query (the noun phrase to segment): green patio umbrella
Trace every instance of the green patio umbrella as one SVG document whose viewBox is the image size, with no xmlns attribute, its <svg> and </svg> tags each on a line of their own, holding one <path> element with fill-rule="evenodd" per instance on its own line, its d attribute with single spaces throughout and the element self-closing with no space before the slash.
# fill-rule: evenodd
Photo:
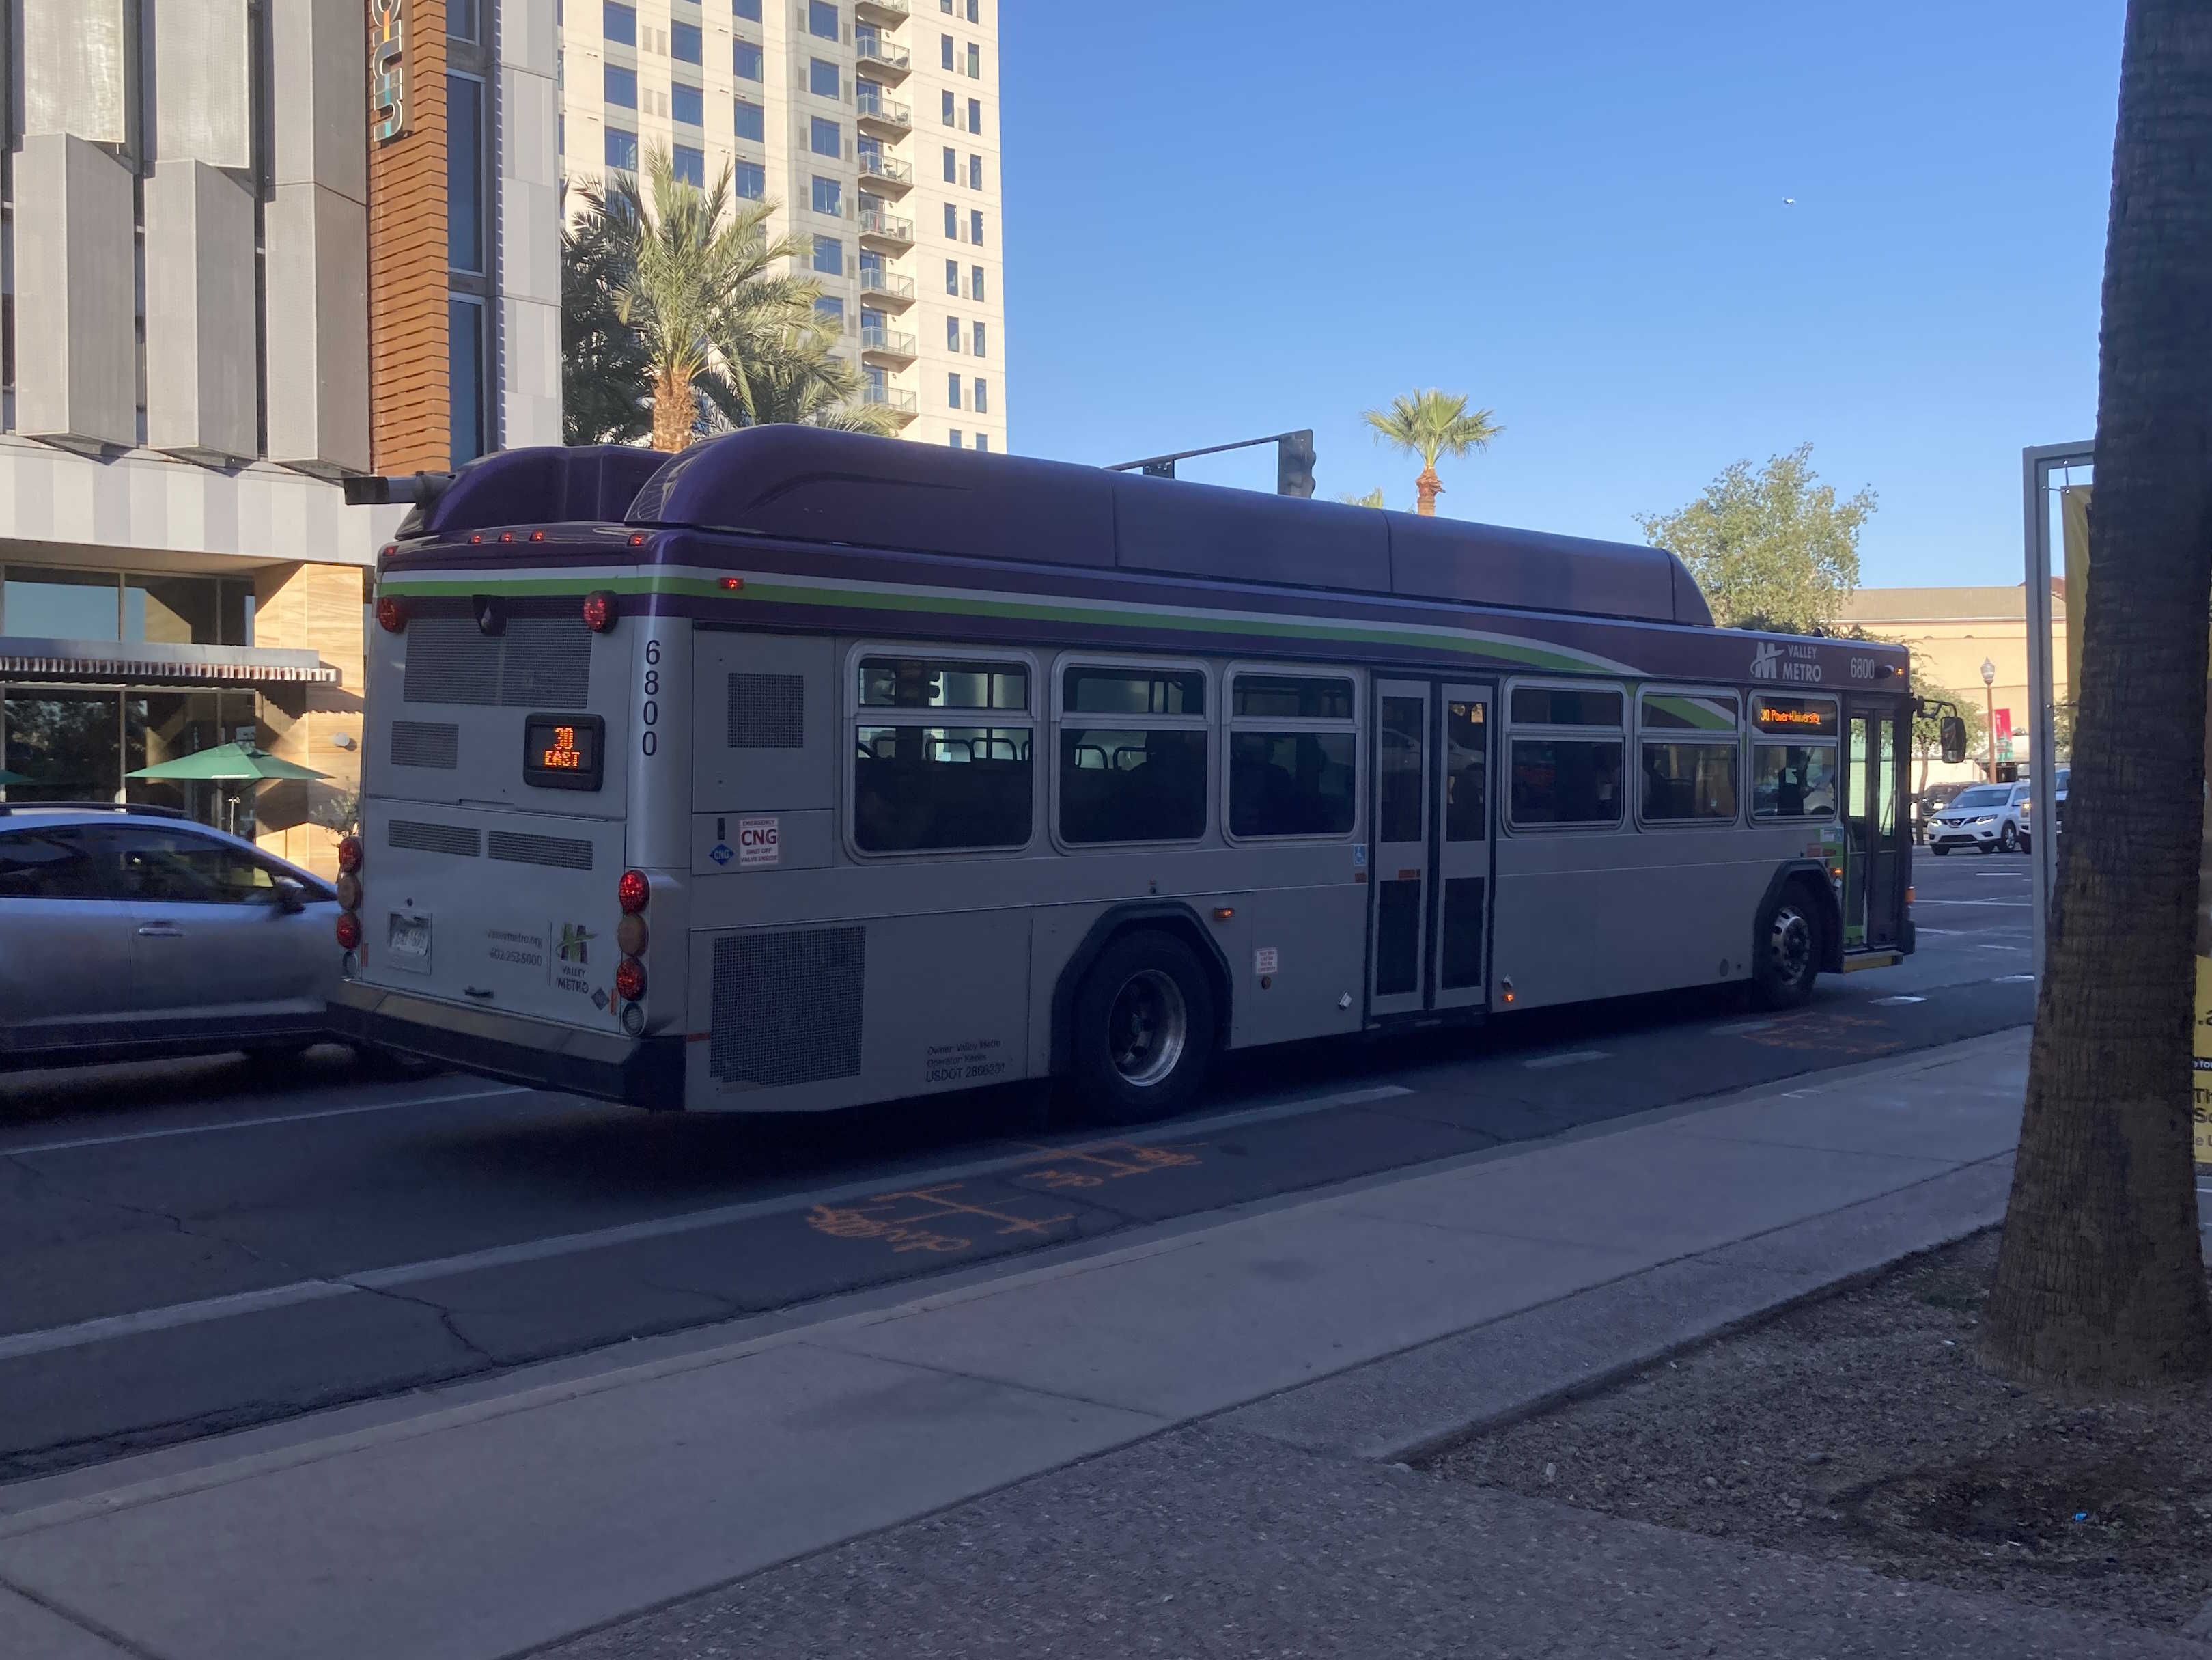
<svg viewBox="0 0 2212 1660">
<path fill-rule="evenodd" d="M 318 780 L 328 777 L 327 774 L 275 757 L 251 744 L 237 742 L 212 747 L 131 772 L 127 777 L 165 781 L 234 781 Z"/>
<path fill-rule="evenodd" d="M 0 787 L 29 783 L 33 781 L 29 777 L 0 768 Z"/>
</svg>

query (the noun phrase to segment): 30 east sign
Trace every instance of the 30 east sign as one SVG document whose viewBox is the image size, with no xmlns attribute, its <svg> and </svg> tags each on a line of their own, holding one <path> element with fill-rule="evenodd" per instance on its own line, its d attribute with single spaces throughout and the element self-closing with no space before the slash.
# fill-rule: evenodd
<svg viewBox="0 0 2212 1660">
<path fill-rule="evenodd" d="M 369 78 L 373 137 L 380 143 L 391 143 L 407 131 L 407 108 L 403 45 L 405 0 L 367 0 L 370 33 Z"/>
</svg>

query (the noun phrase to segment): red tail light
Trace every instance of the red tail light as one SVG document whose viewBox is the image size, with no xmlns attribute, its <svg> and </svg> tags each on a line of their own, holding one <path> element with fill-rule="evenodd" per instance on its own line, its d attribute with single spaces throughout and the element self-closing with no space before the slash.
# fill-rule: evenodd
<svg viewBox="0 0 2212 1660">
<path fill-rule="evenodd" d="M 623 915 L 617 929 L 616 939 L 617 948 L 623 956 L 641 957 L 648 941 L 649 934 L 644 918 L 641 915 L 631 914 Z"/>
<path fill-rule="evenodd" d="M 605 591 L 596 591 L 586 595 L 582 603 L 582 617 L 586 626 L 596 632 L 605 632 L 613 627 L 618 617 L 618 609 L 615 594 Z"/>
<path fill-rule="evenodd" d="M 336 939 L 343 949 L 349 952 L 359 948 L 362 939 L 362 927 L 358 916 L 350 911 L 343 911 L 337 917 L 335 927 Z"/>
<path fill-rule="evenodd" d="M 643 964 L 635 958 L 624 958 L 618 964 L 614 976 L 616 990 L 625 1001 L 634 1002 L 641 1001 L 647 988 L 647 976 Z"/>
<path fill-rule="evenodd" d="M 338 866 L 341 872 L 348 873 L 356 873 L 362 869 L 364 860 L 364 848 L 361 838 L 356 835 L 348 835 L 339 842 L 337 855 Z"/>
<path fill-rule="evenodd" d="M 358 876 L 349 873 L 342 873 L 335 885 L 336 893 L 342 909 L 350 911 L 359 909 L 363 891 Z"/>
<path fill-rule="evenodd" d="M 408 618 L 404 602 L 393 596 L 383 596 L 376 601 L 375 614 L 380 626 L 386 631 L 396 634 L 404 631 Z"/>
<path fill-rule="evenodd" d="M 650 888 L 648 879 L 641 871 L 630 870 L 624 873 L 618 883 L 618 902 L 622 911 L 627 915 L 634 915 L 644 910 L 650 898 Z"/>
</svg>

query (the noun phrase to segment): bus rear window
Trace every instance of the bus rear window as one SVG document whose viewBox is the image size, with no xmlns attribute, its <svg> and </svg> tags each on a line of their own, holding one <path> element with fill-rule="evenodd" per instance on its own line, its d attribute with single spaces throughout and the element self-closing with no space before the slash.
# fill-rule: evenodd
<svg viewBox="0 0 2212 1660">
<path fill-rule="evenodd" d="M 931 659 L 868 657 L 860 663 L 860 703 L 864 708 L 951 709 L 1026 710 L 1028 707 L 1028 670 L 1019 664 L 948 660 Z"/>
</svg>

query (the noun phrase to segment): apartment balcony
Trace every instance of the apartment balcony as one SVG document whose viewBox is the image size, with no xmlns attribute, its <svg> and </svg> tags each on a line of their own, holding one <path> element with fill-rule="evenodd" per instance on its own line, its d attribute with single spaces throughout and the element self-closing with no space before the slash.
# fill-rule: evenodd
<svg viewBox="0 0 2212 1660">
<path fill-rule="evenodd" d="M 895 157 L 871 150 L 862 150 L 858 156 L 858 170 L 862 181 L 878 192 L 889 192 L 902 195 L 912 187 L 915 177 L 910 165 Z"/>
<path fill-rule="evenodd" d="M 862 131 L 895 140 L 907 136 L 913 129 L 911 106 L 886 97 L 872 82 L 857 82 L 856 113 L 857 125 Z"/>
<path fill-rule="evenodd" d="M 857 21 L 862 23 L 872 23 L 884 27 L 896 27 L 906 21 L 909 14 L 909 0 L 856 0 L 854 9 Z"/>
<path fill-rule="evenodd" d="M 860 350 L 865 359 L 902 368 L 914 362 L 918 356 L 915 334 L 864 324 L 860 330 Z"/>
<path fill-rule="evenodd" d="M 863 248 L 902 254 L 913 246 L 915 240 L 912 221 L 880 210 L 864 207 L 860 212 L 858 222 L 859 238 Z"/>
<path fill-rule="evenodd" d="M 902 83 L 911 71 L 911 54 L 903 44 L 875 33 L 856 33 L 855 48 L 858 71 L 864 76 L 884 84 L 893 85 Z"/>
<path fill-rule="evenodd" d="M 868 384 L 863 386 L 860 399 L 864 404 L 885 409 L 902 425 L 915 418 L 918 412 L 918 403 L 915 392 L 883 385 Z"/>
<path fill-rule="evenodd" d="M 915 298 L 915 287 L 912 279 L 877 265 L 863 264 L 860 270 L 860 285 L 862 299 L 892 309 L 902 311 L 913 304 Z"/>
</svg>

